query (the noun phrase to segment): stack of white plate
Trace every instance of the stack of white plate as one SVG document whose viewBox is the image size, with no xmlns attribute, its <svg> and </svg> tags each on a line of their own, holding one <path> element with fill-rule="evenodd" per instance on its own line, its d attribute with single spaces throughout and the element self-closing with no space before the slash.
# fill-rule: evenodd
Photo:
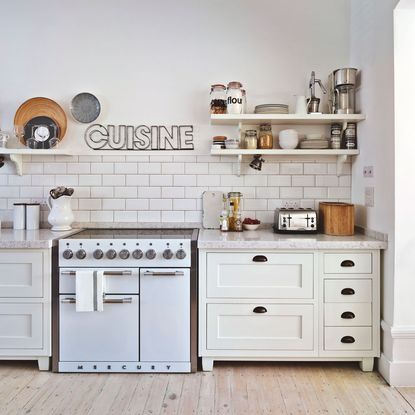
<svg viewBox="0 0 415 415">
<path fill-rule="evenodd" d="M 263 104 L 255 107 L 254 113 L 259 114 L 288 114 L 289 110 L 289 109 L 288 105 L 284 104 Z"/>
<path fill-rule="evenodd" d="M 300 148 L 303 149 L 328 149 L 329 147 L 329 141 L 326 139 L 305 139 L 300 142 Z"/>
</svg>

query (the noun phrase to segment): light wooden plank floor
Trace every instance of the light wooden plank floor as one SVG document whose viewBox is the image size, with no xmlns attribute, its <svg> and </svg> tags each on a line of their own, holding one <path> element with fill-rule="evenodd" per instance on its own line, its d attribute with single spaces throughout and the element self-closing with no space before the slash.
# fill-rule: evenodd
<svg viewBox="0 0 415 415">
<path fill-rule="evenodd" d="M 38 415 L 89 415 L 190 414 L 231 414 L 236 415 L 283 414 L 415 414 L 415 388 L 405 388 L 397 389 L 389 387 L 377 373 L 362 373 L 356 364 L 342 363 L 226 363 L 216 364 L 212 373 L 180 374 L 58 374 L 38 371 L 33 362 L 0 362 L 0 415 L 17 415 L 25 414 Z"/>
</svg>

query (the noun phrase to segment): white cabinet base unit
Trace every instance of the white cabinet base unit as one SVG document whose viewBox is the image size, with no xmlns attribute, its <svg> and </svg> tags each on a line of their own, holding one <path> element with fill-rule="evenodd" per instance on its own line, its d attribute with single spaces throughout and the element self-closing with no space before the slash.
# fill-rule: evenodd
<svg viewBox="0 0 415 415">
<path fill-rule="evenodd" d="M 51 352 L 51 249 L 0 249 L 0 360 L 38 360 L 39 370 L 49 370 L 49 363 Z"/>
<path fill-rule="evenodd" d="M 357 361 L 364 372 L 373 370 L 374 357 L 379 357 L 379 249 L 367 250 L 308 250 L 304 249 L 274 250 L 210 248 L 199 247 L 199 355 L 202 359 L 203 370 L 211 371 L 216 360 L 287 361 Z"/>
</svg>

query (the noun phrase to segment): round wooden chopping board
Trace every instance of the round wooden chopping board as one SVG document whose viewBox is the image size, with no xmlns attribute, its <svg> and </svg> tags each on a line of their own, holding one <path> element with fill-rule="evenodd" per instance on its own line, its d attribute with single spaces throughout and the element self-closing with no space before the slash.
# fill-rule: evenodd
<svg viewBox="0 0 415 415">
<path fill-rule="evenodd" d="M 62 140 L 65 135 L 67 127 L 67 119 L 64 110 L 54 101 L 48 98 L 42 97 L 35 97 L 26 101 L 20 106 L 16 112 L 14 120 L 14 127 L 20 129 L 26 125 L 28 121 L 36 117 L 41 116 L 49 117 L 57 123 L 59 127 L 59 139 Z M 20 140 L 24 144 L 24 138 L 20 136 Z"/>
</svg>

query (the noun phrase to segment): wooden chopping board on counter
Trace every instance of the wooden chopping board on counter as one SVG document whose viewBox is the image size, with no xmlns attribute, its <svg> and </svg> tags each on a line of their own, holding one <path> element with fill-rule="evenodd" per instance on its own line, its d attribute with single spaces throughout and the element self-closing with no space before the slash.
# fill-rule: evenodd
<svg viewBox="0 0 415 415">
<path fill-rule="evenodd" d="M 223 192 L 219 191 L 205 191 L 202 195 L 202 203 L 203 215 L 202 224 L 205 229 L 220 229 L 220 215 L 223 208 Z"/>
</svg>

